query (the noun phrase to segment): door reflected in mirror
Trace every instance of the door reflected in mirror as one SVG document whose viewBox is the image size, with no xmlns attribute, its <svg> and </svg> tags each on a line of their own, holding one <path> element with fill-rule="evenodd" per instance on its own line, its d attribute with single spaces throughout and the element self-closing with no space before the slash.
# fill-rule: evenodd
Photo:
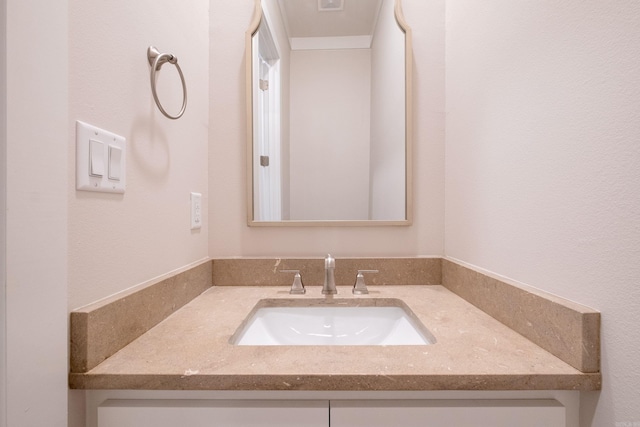
<svg viewBox="0 0 640 427">
<path fill-rule="evenodd" d="M 411 97 L 411 33 L 402 16 L 399 0 L 256 0 L 256 13 L 251 28 L 247 31 L 248 223 L 253 226 L 268 225 L 409 225 L 411 221 Z"/>
</svg>

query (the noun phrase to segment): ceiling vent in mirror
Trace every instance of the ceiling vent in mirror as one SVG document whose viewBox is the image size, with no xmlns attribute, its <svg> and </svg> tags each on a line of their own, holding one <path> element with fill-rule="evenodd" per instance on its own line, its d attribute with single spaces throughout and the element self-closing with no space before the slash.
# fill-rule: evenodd
<svg viewBox="0 0 640 427">
<path fill-rule="evenodd" d="M 344 2 L 344 0 L 318 0 L 318 10 L 321 11 L 339 11 L 343 10 Z"/>
</svg>

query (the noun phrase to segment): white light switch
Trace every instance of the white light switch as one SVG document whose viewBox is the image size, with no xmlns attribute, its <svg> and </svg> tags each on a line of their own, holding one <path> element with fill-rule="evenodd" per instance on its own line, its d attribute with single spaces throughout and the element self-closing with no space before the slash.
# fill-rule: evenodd
<svg viewBox="0 0 640 427">
<path fill-rule="evenodd" d="M 121 168 L 122 150 L 115 146 L 109 144 L 109 179 L 119 181 L 121 176 Z"/>
<path fill-rule="evenodd" d="M 77 190 L 118 193 L 124 193 L 126 186 L 126 138 L 80 121 L 76 121 L 76 186 Z"/>
<path fill-rule="evenodd" d="M 90 140 L 89 156 L 90 166 L 90 172 L 89 172 L 91 176 L 102 177 L 104 174 L 104 144 L 100 142 L 94 140 Z"/>
</svg>

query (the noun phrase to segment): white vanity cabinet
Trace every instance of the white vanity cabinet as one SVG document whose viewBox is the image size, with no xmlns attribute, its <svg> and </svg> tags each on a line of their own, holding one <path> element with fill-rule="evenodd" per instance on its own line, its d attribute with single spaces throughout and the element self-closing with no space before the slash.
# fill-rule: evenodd
<svg viewBox="0 0 640 427">
<path fill-rule="evenodd" d="M 97 407 L 97 427 L 301 427 L 461 427 L 567 427 L 566 407 L 554 399 L 497 399 L 375 400 L 279 400 L 143 399 L 108 399 Z"/>
<path fill-rule="evenodd" d="M 392 401 L 382 400 L 352 401 L 332 401 L 330 411 L 331 427 L 465 427 L 566 427 L 565 407 L 555 400 L 545 399 L 543 400 L 427 400 Z"/>
<path fill-rule="evenodd" d="M 329 427 L 329 401 L 260 401 L 228 400 L 162 400 L 108 400 L 98 407 L 98 427 L 301 427 Z"/>
</svg>

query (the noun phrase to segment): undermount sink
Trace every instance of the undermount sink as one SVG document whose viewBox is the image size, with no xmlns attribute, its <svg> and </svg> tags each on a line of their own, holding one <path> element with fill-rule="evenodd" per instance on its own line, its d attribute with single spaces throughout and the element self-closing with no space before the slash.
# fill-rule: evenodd
<svg viewBox="0 0 640 427">
<path fill-rule="evenodd" d="M 346 299 L 342 300 L 308 299 L 274 299 L 260 301 L 231 338 L 230 343 L 237 345 L 310 345 L 314 346 L 341 345 L 426 345 L 435 343 L 435 339 L 405 304 L 399 299 Z"/>
</svg>

